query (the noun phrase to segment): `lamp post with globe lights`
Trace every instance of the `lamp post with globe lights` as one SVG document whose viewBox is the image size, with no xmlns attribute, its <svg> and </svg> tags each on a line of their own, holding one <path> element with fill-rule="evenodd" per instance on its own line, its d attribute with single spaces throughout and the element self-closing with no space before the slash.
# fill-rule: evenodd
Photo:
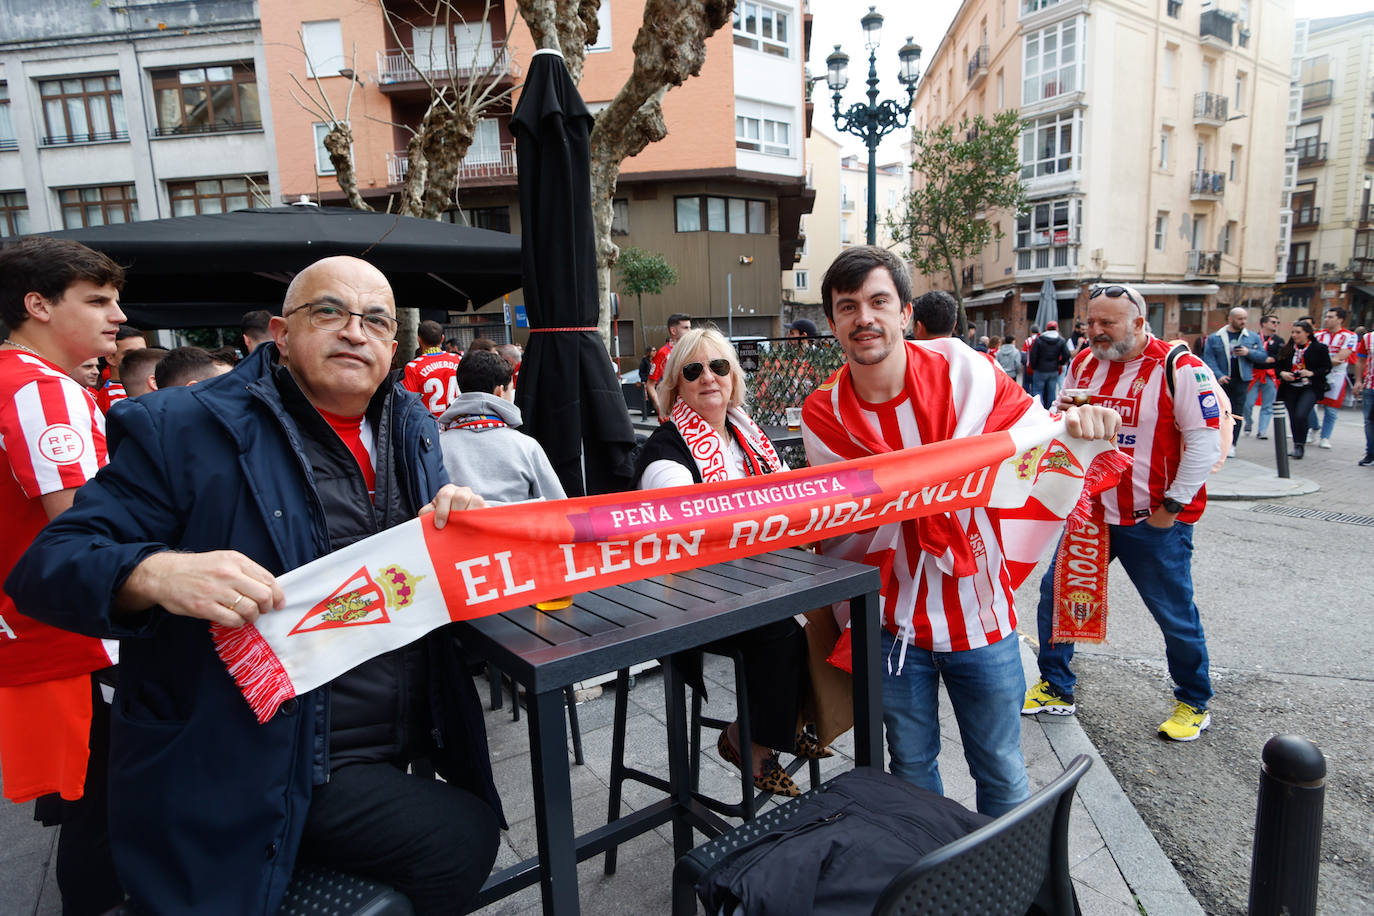
<svg viewBox="0 0 1374 916">
<path fill-rule="evenodd" d="M 878 80 L 876 58 L 883 18 L 871 5 L 861 20 L 869 62 L 867 102 L 854 103 L 843 114 L 840 108 L 841 94 L 848 84 L 847 69 L 850 57 L 837 45 L 826 59 L 827 68 L 826 82 L 833 94 L 834 118 L 837 128 L 860 138 L 868 149 L 868 188 L 866 237 L 868 245 L 876 244 L 877 198 L 876 154 L 881 138 L 895 130 L 906 127 L 919 77 L 918 66 L 921 50 L 908 35 L 906 43 L 898 52 L 900 66 L 898 80 L 907 88 L 908 98 L 904 106 L 890 100 L 878 101 Z"/>
</svg>

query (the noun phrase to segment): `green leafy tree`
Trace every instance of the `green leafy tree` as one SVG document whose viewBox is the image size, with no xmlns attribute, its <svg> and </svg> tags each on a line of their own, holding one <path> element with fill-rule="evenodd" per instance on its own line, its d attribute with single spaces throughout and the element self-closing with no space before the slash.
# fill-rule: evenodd
<svg viewBox="0 0 1374 916">
<path fill-rule="evenodd" d="M 917 176 L 917 187 L 905 196 L 902 207 L 888 219 L 894 239 L 907 246 L 915 269 L 927 274 L 947 273 L 958 304 L 958 333 L 962 336 L 967 325 L 959 273 L 960 264 L 980 254 L 994 239 L 1004 236 L 985 218 L 988 211 L 1003 210 L 1018 213 L 1025 208 L 1025 194 L 1019 175 L 1018 145 L 1022 124 L 1015 109 L 996 114 L 991 122 L 980 115 L 962 119 L 957 128 L 947 123 L 914 133 L 913 173 Z"/>
<path fill-rule="evenodd" d="M 643 319 L 642 294 L 661 294 L 665 288 L 675 285 L 678 281 L 678 272 L 661 254 L 636 247 L 628 247 L 621 250 L 615 267 L 620 275 L 620 287 L 624 292 L 636 295 L 638 306 L 638 324 L 640 328 L 643 348 L 648 348 L 647 328 Z"/>
</svg>

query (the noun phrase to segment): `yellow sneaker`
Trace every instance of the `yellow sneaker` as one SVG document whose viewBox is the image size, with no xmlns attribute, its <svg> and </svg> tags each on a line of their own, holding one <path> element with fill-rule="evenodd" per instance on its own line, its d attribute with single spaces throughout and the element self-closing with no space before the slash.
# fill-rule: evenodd
<svg viewBox="0 0 1374 916">
<path fill-rule="evenodd" d="M 1072 695 L 1065 696 L 1056 691 L 1046 680 L 1041 679 L 1026 692 L 1022 711 L 1022 715 L 1032 715 L 1043 713 L 1059 716 L 1072 715 L 1077 710 Z"/>
<path fill-rule="evenodd" d="M 1209 727 L 1211 719 L 1210 713 L 1204 709 L 1200 710 L 1179 700 L 1172 715 L 1160 725 L 1158 731 L 1161 736 L 1172 740 L 1184 742 L 1196 740 L 1201 732 Z"/>
</svg>

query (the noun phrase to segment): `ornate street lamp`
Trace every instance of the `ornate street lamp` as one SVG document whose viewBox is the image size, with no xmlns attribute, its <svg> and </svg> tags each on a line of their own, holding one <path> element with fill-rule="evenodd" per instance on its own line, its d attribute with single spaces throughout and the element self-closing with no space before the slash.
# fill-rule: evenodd
<svg viewBox="0 0 1374 916">
<path fill-rule="evenodd" d="M 866 237 L 868 245 L 876 244 L 877 199 L 876 178 L 876 151 L 882 137 L 897 129 L 906 127 L 919 76 L 918 63 L 922 49 L 908 37 L 906 43 L 898 52 L 900 67 L 898 79 L 906 87 L 908 98 L 904 107 L 888 99 L 878 103 L 878 79 L 876 67 L 876 51 L 879 45 L 883 17 L 872 6 L 861 19 L 866 49 L 869 53 L 867 103 L 854 103 L 842 114 L 840 108 L 841 94 L 848 84 L 847 68 L 850 58 L 835 44 L 833 52 L 826 58 L 828 87 L 833 93 L 835 124 L 840 131 L 850 133 L 862 139 L 868 151 L 868 189 Z"/>
</svg>

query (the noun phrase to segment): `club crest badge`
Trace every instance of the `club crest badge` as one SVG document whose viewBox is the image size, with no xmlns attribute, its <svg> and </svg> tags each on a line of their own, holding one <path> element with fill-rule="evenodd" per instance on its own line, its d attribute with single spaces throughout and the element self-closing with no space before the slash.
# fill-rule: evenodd
<svg viewBox="0 0 1374 916">
<path fill-rule="evenodd" d="M 1040 459 L 1036 471 L 1037 478 L 1040 474 L 1051 473 L 1057 473 L 1079 478 L 1084 477 L 1084 468 L 1067 447 L 1060 441 L 1056 439 L 1051 442 Z"/>
<path fill-rule="evenodd" d="M 332 629 L 389 623 L 391 612 L 407 607 L 414 602 L 416 585 L 425 577 L 416 576 L 395 564 L 378 569 L 375 577 L 365 568 L 360 568 L 334 592 L 310 609 L 288 635 Z"/>
</svg>

